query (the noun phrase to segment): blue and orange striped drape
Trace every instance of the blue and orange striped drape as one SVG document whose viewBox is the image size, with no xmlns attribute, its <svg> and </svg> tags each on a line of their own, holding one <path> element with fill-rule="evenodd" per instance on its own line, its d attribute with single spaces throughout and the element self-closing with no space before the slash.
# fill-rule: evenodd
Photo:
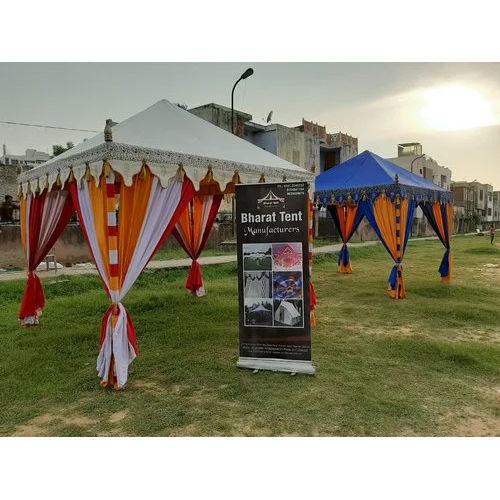
<svg viewBox="0 0 500 500">
<path fill-rule="evenodd" d="M 395 299 L 402 299 L 406 297 L 406 294 L 402 271 L 402 262 L 408 239 L 411 232 L 412 223 L 416 204 L 415 201 L 404 198 L 398 197 L 393 201 L 384 194 L 374 201 L 366 200 L 360 202 L 360 207 L 366 217 L 386 249 L 394 260 L 395 264 L 390 274 L 388 291 L 391 297 Z"/>
<path fill-rule="evenodd" d="M 453 204 L 450 202 L 445 203 L 437 202 L 421 202 L 420 206 L 424 214 L 442 243 L 445 247 L 446 251 L 442 259 L 439 269 L 442 282 L 449 282 L 451 279 L 452 264 L 451 245 L 451 236 L 453 229 Z"/>
<path fill-rule="evenodd" d="M 337 204 L 329 204 L 327 208 L 340 235 L 342 239 L 343 243 L 338 259 L 338 272 L 346 274 L 352 273 L 352 267 L 350 261 L 350 257 L 347 245 L 348 242 L 356 230 L 364 216 L 358 205 L 350 204 L 339 205 Z"/>
</svg>

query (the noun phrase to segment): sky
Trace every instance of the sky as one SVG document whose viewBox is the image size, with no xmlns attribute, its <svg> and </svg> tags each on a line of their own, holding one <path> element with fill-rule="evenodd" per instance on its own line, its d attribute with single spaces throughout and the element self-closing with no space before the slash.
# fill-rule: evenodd
<svg viewBox="0 0 500 500">
<path fill-rule="evenodd" d="M 359 137 L 359 153 L 367 149 L 385 158 L 397 156 L 397 144 L 403 142 L 421 142 L 425 153 L 452 170 L 452 179 L 489 183 L 500 191 L 500 63 L 0 63 L 0 120 L 103 131 L 106 117 L 119 122 L 163 98 L 193 107 L 212 102 L 230 106 L 231 86 L 247 67 L 254 68 L 254 75 L 238 84 L 235 94 L 235 107 L 252 115 L 253 121 L 264 123 L 269 111 L 273 110 L 273 122 L 296 127 L 303 118 L 326 126 L 328 133 L 343 132 Z M 51 153 L 53 144 L 77 143 L 95 134 L 88 132 L 61 131 L 0 124 L 0 144 L 6 143 L 8 153 L 22 154 L 28 147 Z"/>
</svg>

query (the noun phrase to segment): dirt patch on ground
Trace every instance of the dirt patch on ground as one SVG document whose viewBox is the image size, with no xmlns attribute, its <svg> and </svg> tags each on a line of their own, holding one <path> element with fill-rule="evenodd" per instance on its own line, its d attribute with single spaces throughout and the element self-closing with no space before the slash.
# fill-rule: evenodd
<svg viewBox="0 0 500 500">
<path fill-rule="evenodd" d="M 62 425 L 71 425 L 84 428 L 88 428 L 96 424 L 96 421 L 85 416 L 77 415 L 67 417 L 47 413 L 32 419 L 21 425 L 17 426 L 12 436 L 36 437 L 41 436 L 54 435 L 53 428 Z"/>
<path fill-rule="evenodd" d="M 109 422 L 113 424 L 120 422 L 125 419 L 128 415 L 128 411 L 127 410 L 123 410 L 113 413 L 109 418 Z"/>
<path fill-rule="evenodd" d="M 498 284 L 500 280 L 500 264 L 490 263 L 486 263 L 478 269 L 480 273 L 482 278 L 489 281 L 493 281 Z"/>
<path fill-rule="evenodd" d="M 47 425 L 51 423 L 54 419 L 54 416 L 50 414 L 45 414 L 38 417 L 33 418 L 27 422 L 16 427 L 16 429 L 12 435 L 15 436 L 33 437 L 38 436 L 42 436 L 46 435 Z"/>
<path fill-rule="evenodd" d="M 450 435 L 464 437 L 500 437 L 500 419 L 496 419 L 491 417 L 472 417 L 458 424 Z"/>
<path fill-rule="evenodd" d="M 500 437 L 500 419 L 492 414 L 474 412 L 472 408 L 467 408 L 459 415 L 455 414 L 446 416 L 442 420 L 442 428 L 446 430 L 441 435 L 461 437 Z M 490 397 L 493 396 L 492 401 L 499 400 L 499 395 L 495 390 L 499 388 L 492 388 L 487 390 Z"/>
</svg>

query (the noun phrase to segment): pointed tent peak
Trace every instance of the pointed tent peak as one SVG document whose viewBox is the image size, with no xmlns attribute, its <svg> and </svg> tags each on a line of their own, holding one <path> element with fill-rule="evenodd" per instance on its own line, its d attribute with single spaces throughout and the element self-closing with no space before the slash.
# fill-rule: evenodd
<svg viewBox="0 0 500 500">
<path fill-rule="evenodd" d="M 354 189 L 393 185 L 396 184 L 396 175 L 398 185 L 435 191 L 447 192 L 445 189 L 381 157 L 370 151 L 367 150 L 341 164 L 330 169 L 316 177 L 316 192 Z"/>
</svg>

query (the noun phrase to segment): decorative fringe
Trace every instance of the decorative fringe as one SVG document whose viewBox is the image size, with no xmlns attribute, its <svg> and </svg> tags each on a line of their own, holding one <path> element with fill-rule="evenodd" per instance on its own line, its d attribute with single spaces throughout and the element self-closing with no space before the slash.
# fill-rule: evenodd
<svg viewBox="0 0 500 500">
<path fill-rule="evenodd" d="M 147 167 L 147 163 L 146 159 L 143 159 L 141 169 L 139 175 L 140 179 L 145 180 L 147 175 L 147 170 L 146 172 Z"/>
<path fill-rule="evenodd" d="M 107 159 L 103 160 L 103 173 L 106 178 L 110 178 L 112 172 L 112 168 L 110 163 L 109 163 Z"/>
<path fill-rule="evenodd" d="M 213 178 L 213 170 L 212 166 L 209 166 L 206 174 L 204 178 L 200 181 L 198 193 L 199 195 L 208 196 L 213 196 L 222 194 L 219 183 Z"/>
</svg>

